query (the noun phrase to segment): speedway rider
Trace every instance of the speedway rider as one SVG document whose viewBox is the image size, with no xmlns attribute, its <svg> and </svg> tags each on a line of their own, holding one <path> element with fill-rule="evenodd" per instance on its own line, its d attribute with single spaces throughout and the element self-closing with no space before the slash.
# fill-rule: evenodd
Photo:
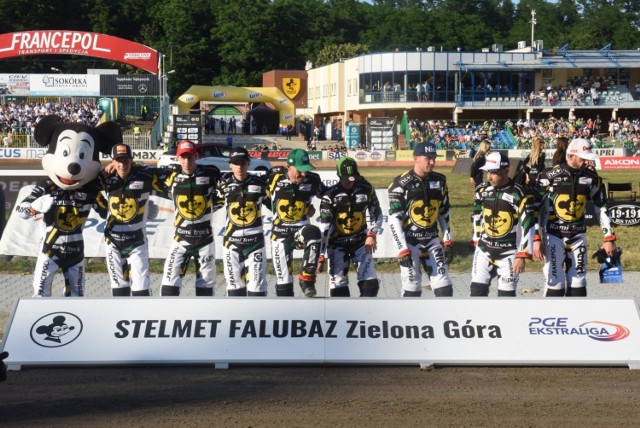
<svg viewBox="0 0 640 428">
<path fill-rule="evenodd" d="M 293 149 L 287 159 L 287 165 L 274 168 L 269 175 L 267 193 L 269 200 L 267 205 L 274 215 L 271 239 L 272 257 L 276 279 L 276 296 L 294 296 L 292 269 L 293 248 L 304 249 L 302 264 L 302 271 L 298 277 L 303 294 L 307 297 L 314 297 L 317 293 L 315 288 L 316 274 L 320 252 L 321 235 L 318 227 L 310 224 L 310 218 L 315 213 L 311 202 L 314 197 L 321 199 L 327 187 L 321 182 L 319 175 L 311 171 L 315 167 L 310 164 L 307 152 L 301 149 Z"/>
<path fill-rule="evenodd" d="M 223 241 L 224 252 L 223 257 L 223 269 L 225 277 L 228 296 L 267 296 L 266 267 L 267 260 L 262 219 L 262 209 L 263 201 L 266 196 L 266 181 L 262 178 L 248 173 L 250 157 L 246 149 L 242 148 L 231 149 L 229 161 L 232 172 L 224 174 L 219 184 L 219 196 L 225 205 L 226 217 Z"/>
<path fill-rule="evenodd" d="M 374 187 L 359 173 L 356 161 L 349 157 L 342 157 L 337 164 L 337 172 L 340 179 L 338 183 L 330 187 L 324 195 L 320 208 L 321 230 L 323 239 L 319 264 L 319 272 L 324 269 L 325 254 L 328 254 L 330 283 L 330 296 L 335 297 L 350 297 L 348 276 L 349 266 L 352 261 L 357 268 L 358 284 L 361 297 L 376 297 L 379 289 L 379 282 L 376 275 L 373 253 L 376 249 L 376 237 L 382 226 L 383 218 L 381 209 Z M 370 216 L 371 228 L 367 228 L 367 211 Z"/>
</svg>

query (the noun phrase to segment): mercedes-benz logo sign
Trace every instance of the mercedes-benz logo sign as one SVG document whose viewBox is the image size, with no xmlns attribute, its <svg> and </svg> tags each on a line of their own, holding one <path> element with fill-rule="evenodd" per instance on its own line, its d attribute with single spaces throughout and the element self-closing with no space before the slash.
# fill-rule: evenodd
<svg viewBox="0 0 640 428">
<path fill-rule="evenodd" d="M 79 317 L 73 314 L 66 312 L 55 312 L 39 318 L 32 326 L 30 334 L 33 341 L 40 346 L 50 348 L 61 347 L 69 344 L 79 337 L 83 329 L 83 324 Z"/>
<path fill-rule="evenodd" d="M 148 89 L 146 84 L 140 84 L 138 87 L 138 92 L 141 93 L 145 93 L 149 90 Z"/>
</svg>

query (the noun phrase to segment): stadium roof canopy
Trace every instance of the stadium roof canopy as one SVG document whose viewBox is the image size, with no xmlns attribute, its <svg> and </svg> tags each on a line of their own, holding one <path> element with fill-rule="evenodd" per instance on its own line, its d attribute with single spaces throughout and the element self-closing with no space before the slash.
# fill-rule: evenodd
<svg viewBox="0 0 640 428">
<path fill-rule="evenodd" d="M 535 60 L 507 62 L 504 61 L 483 63 L 459 63 L 460 68 L 467 70 L 507 70 L 511 71 L 518 70 L 566 69 L 577 68 L 581 69 L 594 68 L 610 69 L 625 68 L 640 68 L 640 50 L 621 50 L 617 51 L 611 50 L 607 46 L 599 50 L 570 50 L 563 48 L 557 51 L 555 55 L 545 55 Z"/>
</svg>

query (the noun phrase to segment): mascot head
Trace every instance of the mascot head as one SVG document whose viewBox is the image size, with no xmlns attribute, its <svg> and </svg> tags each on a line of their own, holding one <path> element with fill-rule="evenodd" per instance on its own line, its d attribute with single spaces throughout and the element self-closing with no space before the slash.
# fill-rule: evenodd
<svg viewBox="0 0 640 428">
<path fill-rule="evenodd" d="M 122 134 L 119 126 L 113 122 L 105 122 L 94 128 L 80 123 L 70 123 L 55 115 L 50 115 L 41 119 L 35 127 L 34 138 L 40 146 L 48 146 L 48 150 L 42 160 L 43 168 L 54 183 L 64 189 L 71 190 L 79 188 L 96 178 L 101 169 L 99 153 L 109 154 L 113 146 L 122 143 Z"/>
</svg>

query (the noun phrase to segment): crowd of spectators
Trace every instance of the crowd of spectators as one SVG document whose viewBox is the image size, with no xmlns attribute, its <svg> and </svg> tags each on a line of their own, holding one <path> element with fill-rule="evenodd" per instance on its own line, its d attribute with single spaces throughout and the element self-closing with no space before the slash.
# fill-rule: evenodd
<svg viewBox="0 0 640 428">
<path fill-rule="evenodd" d="M 91 126 L 95 126 L 98 122 L 102 113 L 95 104 L 83 103 L 56 102 L 20 103 L 10 102 L 5 104 L 0 104 L 0 134 L 6 134 L 10 133 L 14 135 L 21 134 L 32 135 L 35 126 L 42 117 L 53 114 L 57 115 L 69 122 L 75 122 L 84 123 Z"/>
<path fill-rule="evenodd" d="M 532 142 L 535 137 L 543 139 L 547 144 L 547 148 L 554 148 L 556 139 L 560 136 L 565 136 L 570 139 L 579 137 L 587 139 L 597 148 L 608 146 L 623 147 L 636 150 L 640 148 L 640 119 L 618 118 L 613 118 L 608 122 L 603 121 L 599 115 L 585 119 L 581 117 L 577 117 L 571 112 L 567 118 L 556 118 L 551 115 L 548 119 L 538 120 L 528 120 L 520 119 L 515 121 L 509 120 L 505 121 L 489 120 L 485 121 L 481 124 L 472 124 L 468 122 L 463 127 L 452 122 L 440 120 L 409 120 L 411 136 L 410 147 L 420 142 L 427 141 L 432 141 L 441 149 L 473 152 L 481 141 L 488 140 L 492 142 L 494 149 L 504 149 L 508 148 L 523 149 L 531 149 Z M 509 138 L 512 148 L 505 142 L 505 138 Z M 502 138 L 498 138 L 498 134 L 502 134 Z"/>
<path fill-rule="evenodd" d="M 572 112 L 567 119 L 560 119 L 552 116 L 545 120 L 537 121 L 526 121 L 520 120 L 513 124 L 513 133 L 517 141 L 516 148 L 530 148 L 532 139 L 537 136 L 547 142 L 547 147 L 553 148 L 557 137 L 565 136 L 570 139 L 579 137 L 587 139 L 597 148 L 608 146 L 624 147 L 631 149 L 640 145 L 640 119 L 613 118 L 606 124 L 597 114 L 595 118 L 588 118 L 576 117 Z"/>
<path fill-rule="evenodd" d="M 611 146 L 625 147 L 636 151 L 640 150 L 640 118 L 630 119 L 626 117 L 613 118 L 606 123 L 597 115 L 593 118 L 576 117 L 573 112 L 566 118 L 556 118 L 552 116 L 543 120 L 528 120 L 506 121 L 488 120 L 479 125 L 468 122 L 462 126 L 446 120 L 410 120 L 410 147 L 422 141 L 432 141 L 441 149 L 464 151 L 472 151 L 482 140 L 491 140 L 497 149 L 509 148 L 503 139 L 497 138 L 498 134 L 507 132 L 511 134 L 513 147 L 517 149 L 529 149 L 534 136 L 547 141 L 547 147 L 553 148 L 557 137 L 562 135 L 571 138 L 581 137 L 590 140 L 595 147 L 601 147 L 605 144 Z M 42 117 L 54 113 L 68 121 L 80 122 L 92 126 L 96 125 L 102 113 L 95 104 L 62 102 L 20 103 L 9 102 L 5 104 L 0 104 L 0 135 L 32 135 L 36 124 Z M 570 91 L 600 91 L 606 89 L 607 81 L 589 81 L 571 82 Z M 345 143 L 321 147 L 321 151 L 346 152 Z M 308 144 L 308 149 L 317 150 L 317 139 L 311 138 Z M 558 97 L 566 96 L 566 92 L 562 95 L 564 88 L 559 88 Z M 545 94 L 554 93 L 556 89 L 549 89 Z M 270 147 L 260 147 L 261 151 Z"/>
<path fill-rule="evenodd" d="M 523 100 L 526 105 L 556 105 L 561 101 L 569 102 L 576 106 L 587 105 L 599 105 L 609 89 L 614 90 L 619 89 L 614 86 L 614 82 L 603 77 L 591 78 L 584 76 L 581 78 L 576 77 L 568 81 L 565 86 L 555 87 L 549 86 L 545 88 L 541 88 L 537 91 L 525 92 L 523 95 Z M 623 91 L 627 92 L 629 89 L 625 87 Z"/>
<path fill-rule="evenodd" d="M 325 151 L 337 153 L 342 153 L 346 156 L 347 152 L 347 148 L 345 144 L 343 143 L 339 144 L 331 145 L 327 146 L 323 146 L 320 150 Z"/>
<path fill-rule="evenodd" d="M 472 146 L 476 146 L 481 141 L 487 139 L 492 140 L 496 133 L 504 128 L 496 121 L 486 121 L 481 125 L 473 125 L 469 122 L 464 126 L 459 126 L 453 122 L 441 120 L 414 120 L 409 121 L 411 139 L 410 146 L 426 141 L 432 141 L 437 145 L 438 149 L 457 150 L 465 150 Z"/>
</svg>

